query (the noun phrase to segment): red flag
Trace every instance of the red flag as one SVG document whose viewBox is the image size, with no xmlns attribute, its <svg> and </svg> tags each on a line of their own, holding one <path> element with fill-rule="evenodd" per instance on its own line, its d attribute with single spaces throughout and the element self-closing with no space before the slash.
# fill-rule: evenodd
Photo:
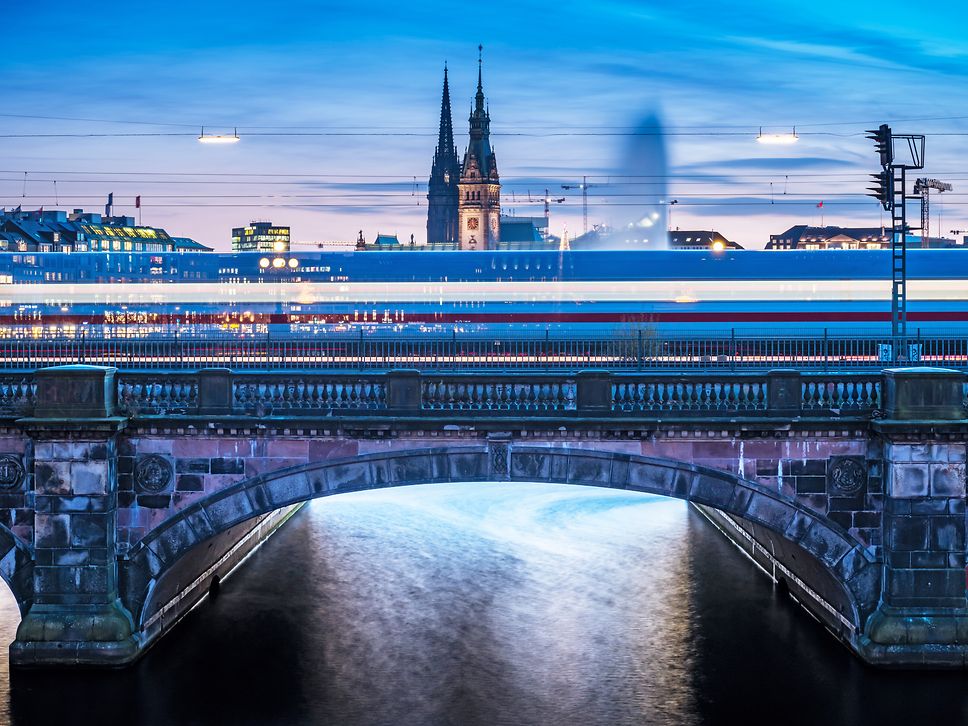
<svg viewBox="0 0 968 726">
<path fill-rule="evenodd" d="M 825 202 L 821 201 L 815 206 L 818 208 L 822 208 L 824 203 Z"/>
<path fill-rule="evenodd" d="M 141 198 L 139 194 L 135 199 L 135 208 L 140 209 L 141 207 Z"/>
</svg>

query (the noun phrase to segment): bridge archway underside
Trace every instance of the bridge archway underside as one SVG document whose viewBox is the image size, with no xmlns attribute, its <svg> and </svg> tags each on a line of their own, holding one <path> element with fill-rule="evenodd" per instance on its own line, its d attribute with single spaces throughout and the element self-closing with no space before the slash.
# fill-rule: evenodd
<svg viewBox="0 0 968 726">
<path fill-rule="evenodd" d="M 613 488 L 671 497 L 705 505 L 757 524 L 798 545 L 819 561 L 842 586 L 853 611 L 842 614 L 859 633 L 880 598 L 880 571 L 871 554 L 841 526 L 784 495 L 729 472 L 667 459 L 612 452 L 513 443 L 509 441 L 488 441 L 487 445 L 439 447 L 375 453 L 347 458 L 316 461 L 266 473 L 240 481 L 191 504 L 160 524 L 131 549 L 122 566 L 123 602 L 137 623 L 144 623 L 148 599 L 155 583 L 191 549 L 240 523 L 293 504 L 348 492 L 432 483 L 497 481 L 542 482 Z"/>
</svg>

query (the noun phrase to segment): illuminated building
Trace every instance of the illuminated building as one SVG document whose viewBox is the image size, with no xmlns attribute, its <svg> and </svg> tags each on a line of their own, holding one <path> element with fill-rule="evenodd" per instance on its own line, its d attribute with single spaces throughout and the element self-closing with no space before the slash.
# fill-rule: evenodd
<svg viewBox="0 0 968 726">
<path fill-rule="evenodd" d="M 849 228 L 833 226 L 817 227 L 806 225 L 795 225 L 781 234 L 771 235 L 766 250 L 815 249 L 882 249 L 891 247 L 891 231 L 882 227 L 868 228 Z"/>
<path fill-rule="evenodd" d="M 482 82 L 481 62 L 479 58 L 479 74 L 474 108 L 469 118 L 470 130 L 470 140 L 463 161 L 458 189 L 459 242 L 461 250 L 480 250 L 493 249 L 500 241 L 500 183 L 495 154 L 490 146 L 489 135 L 490 112 L 486 108 Z"/>
<path fill-rule="evenodd" d="M 770 250 L 813 249 L 890 249 L 892 242 L 891 228 L 878 227 L 872 228 L 857 228 L 830 226 L 816 227 L 805 225 L 795 225 L 779 235 L 770 235 L 770 240 L 765 249 Z M 966 242 L 946 238 L 930 237 L 927 246 L 933 248 L 943 248 L 966 249 Z M 922 247 L 921 235 L 909 235 L 907 239 L 907 247 Z"/>
<path fill-rule="evenodd" d="M 286 226 L 275 226 L 271 221 L 253 221 L 246 227 L 232 229 L 232 251 L 237 252 L 288 252 L 290 248 L 290 228 Z"/>
<path fill-rule="evenodd" d="M 727 239 L 716 230 L 676 230 L 668 232 L 668 243 L 669 249 L 680 250 L 708 250 L 719 251 L 729 249 L 743 249 L 741 245 Z"/>
<path fill-rule="evenodd" d="M 210 251 L 212 249 L 186 237 L 172 237 L 163 229 L 135 224 L 134 218 L 123 216 L 105 216 L 76 209 L 72 213 L 56 210 L 23 211 L 19 209 L 0 212 L 0 251 L 13 252 L 149 252 Z"/>
</svg>

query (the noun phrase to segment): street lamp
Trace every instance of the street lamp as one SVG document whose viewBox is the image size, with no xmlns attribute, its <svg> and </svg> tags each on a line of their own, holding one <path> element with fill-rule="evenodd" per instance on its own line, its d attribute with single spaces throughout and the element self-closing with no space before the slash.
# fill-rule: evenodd
<svg viewBox="0 0 968 726">
<path fill-rule="evenodd" d="M 764 134 L 761 126 L 756 141 L 768 145 L 789 145 L 797 142 L 799 139 L 794 126 L 792 133 L 772 133 Z"/>
<path fill-rule="evenodd" d="M 201 133 L 197 138 L 200 143 L 213 144 L 229 144 L 238 142 L 240 139 L 237 133 L 237 129 L 233 129 L 233 135 L 220 135 L 206 134 L 202 126 Z"/>
</svg>

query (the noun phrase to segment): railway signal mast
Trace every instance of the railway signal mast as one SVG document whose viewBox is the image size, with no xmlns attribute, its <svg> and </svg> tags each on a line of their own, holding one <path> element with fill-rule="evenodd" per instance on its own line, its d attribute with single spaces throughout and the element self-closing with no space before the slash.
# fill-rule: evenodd
<svg viewBox="0 0 968 726">
<path fill-rule="evenodd" d="M 924 168 L 925 135 L 893 134 L 889 125 L 883 124 L 876 130 L 867 130 L 868 138 L 874 141 L 880 158 L 881 172 L 872 174 L 874 185 L 868 188 L 871 196 L 878 200 L 886 211 L 891 211 L 892 223 L 892 356 L 895 362 L 904 362 L 907 357 L 904 352 L 907 346 L 906 236 L 909 230 L 906 212 L 906 171 Z"/>
</svg>

